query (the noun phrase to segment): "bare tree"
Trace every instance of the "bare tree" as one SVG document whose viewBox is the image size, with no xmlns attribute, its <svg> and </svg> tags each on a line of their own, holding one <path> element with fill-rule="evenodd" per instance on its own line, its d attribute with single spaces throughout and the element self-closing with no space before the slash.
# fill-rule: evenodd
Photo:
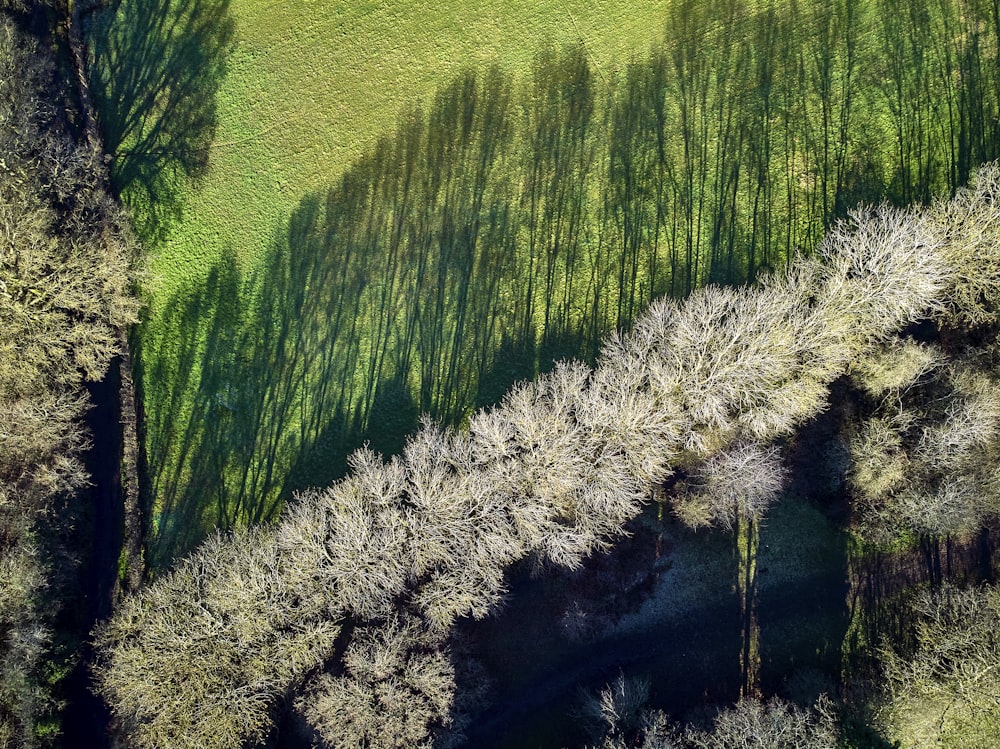
<svg viewBox="0 0 1000 749">
<path fill-rule="evenodd" d="M 224 540 L 216 535 L 157 584 L 128 599 L 97 637 L 98 646 L 107 649 L 113 642 L 115 668 L 101 671 L 101 688 L 114 697 L 123 732 L 136 747 L 231 747 L 262 738 L 270 727 L 270 708 L 286 688 L 331 656 L 340 627 L 326 610 L 329 603 L 316 595 L 299 600 L 300 589 L 285 585 L 282 576 L 288 565 L 272 535 L 252 530 Z"/>
<path fill-rule="evenodd" d="M 81 419 L 89 406 L 84 381 L 100 379 L 119 350 L 120 328 L 135 320 L 137 305 L 131 293 L 133 244 L 123 216 L 104 189 L 100 156 L 89 143 L 78 145 L 65 127 L 65 115 L 56 108 L 53 67 L 43 51 L 4 11 L 0 13 L 0 747 L 35 747 L 45 743 L 40 721 L 52 721 L 56 708 L 51 681 L 43 672 L 45 660 L 52 658 L 53 621 L 67 595 L 59 580 L 69 576 L 56 560 L 60 556 L 71 567 L 63 536 L 79 511 L 72 497 L 89 481 L 81 459 L 88 439 Z"/>
<path fill-rule="evenodd" d="M 823 698 L 810 710 L 775 698 L 766 702 L 754 699 L 744 699 L 733 706 L 720 710 L 715 716 L 711 727 L 683 726 L 672 721 L 661 711 L 645 712 L 638 743 L 626 743 L 621 736 L 611 735 L 601 744 L 601 749 L 623 749 L 627 746 L 639 746 L 643 749 L 791 749 L 834 749 L 841 746 L 839 730 L 828 699 Z"/>
<path fill-rule="evenodd" d="M 787 478 L 787 472 L 782 463 L 780 452 L 776 447 L 752 443 L 737 443 L 706 461 L 693 471 L 676 498 L 675 508 L 679 516 L 690 526 L 717 525 L 732 531 L 742 519 L 756 521 L 761 519 L 770 505 L 778 498 Z"/>
<path fill-rule="evenodd" d="M 922 388 L 913 387 L 927 368 L 924 353 L 912 361 L 897 362 L 913 356 L 913 344 L 882 353 L 883 362 L 894 352 L 895 360 L 880 367 L 870 364 L 864 381 L 870 389 L 878 389 L 883 399 L 875 413 L 862 424 L 851 441 L 853 467 L 849 478 L 860 513 L 863 531 L 871 540 L 886 540 L 905 528 L 939 537 L 968 534 L 978 529 L 985 518 L 1000 510 L 995 499 L 996 462 L 1000 452 L 1000 382 L 972 356 L 937 367 L 932 376 L 926 376 Z M 891 380 L 911 382 L 899 387 L 886 387 Z"/>
<path fill-rule="evenodd" d="M 351 749 L 362 746 L 374 749 L 401 749 L 425 745 L 429 726 L 449 723 L 454 691 L 454 668 L 439 636 L 430 633 L 425 623 L 413 618 L 404 619 L 394 615 L 384 626 L 367 628 L 351 641 L 344 656 L 344 672 L 338 675 L 325 673 L 314 679 L 299 702 L 299 708 L 315 727 L 326 745 L 338 749 Z"/>
<path fill-rule="evenodd" d="M 624 672 L 620 672 L 618 679 L 607 685 L 596 693 L 583 693 L 582 700 L 581 717 L 592 724 L 608 738 L 628 739 L 642 724 L 642 711 L 649 697 L 651 681 L 648 677 L 625 677 Z"/>
<path fill-rule="evenodd" d="M 941 245 L 939 251 L 950 269 L 950 288 L 946 300 L 945 319 L 957 325 L 972 325 L 995 321 L 997 309 L 1000 304 L 1000 259 L 995 249 L 1000 230 L 1000 220 L 994 207 L 1000 197 L 1000 169 L 995 163 L 981 166 L 969 187 L 958 190 L 951 200 L 937 200 L 928 211 Z"/>
<path fill-rule="evenodd" d="M 821 701 L 815 710 L 807 710 L 777 699 L 766 702 L 756 700 L 743 700 L 734 707 L 723 710 L 716 716 L 711 731 L 706 731 L 688 728 L 684 734 L 685 745 L 691 749 L 783 749 L 790 746 L 799 749 L 832 749 L 840 745 L 838 733 L 835 723 L 825 702 Z"/>
<path fill-rule="evenodd" d="M 1000 683 L 995 675 L 1000 653 L 996 632 L 1000 622 L 1000 595 L 993 587 L 961 589 L 946 585 L 935 593 L 924 592 L 914 600 L 916 647 L 912 654 L 899 647 L 883 646 L 882 658 L 888 680 L 881 720 L 890 737 L 907 747 L 967 747 L 971 749 L 985 749 L 996 744 L 996 727 L 1000 721 Z"/>
</svg>

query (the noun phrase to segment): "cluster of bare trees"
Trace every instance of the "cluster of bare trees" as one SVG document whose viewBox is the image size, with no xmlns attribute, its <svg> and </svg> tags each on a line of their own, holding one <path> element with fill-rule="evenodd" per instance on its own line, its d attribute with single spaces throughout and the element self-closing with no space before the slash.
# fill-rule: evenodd
<svg viewBox="0 0 1000 749">
<path fill-rule="evenodd" d="M 599 695 L 600 712 L 608 728 L 599 749 L 624 749 L 629 746 L 644 749 L 794 749 L 834 749 L 843 745 L 836 717 L 828 700 L 822 699 L 810 710 L 776 698 L 767 702 L 749 698 L 717 712 L 710 725 L 702 726 L 677 724 L 661 711 L 641 710 L 642 701 L 632 704 L 640 695 L 629 679 L 620 679 L 617 683 L 606 687 Z"/>
<path fill-rule="evenodd" d="M 863 423 L 851 443 L 854 468 L 850 481 L 860 507 L 866 532 L 872 539 L 886 540 L 896 537 L 903 528 L 933 536 L 966 535 L 980 527 L 984 519 L 998 511 L 997 450 L 1000 446 L 1000 385 L 981 361 L 944 362 L 941 352 L 913 344 L 893 354 L 905 356 L 908 348 L 913 348 L 917 367 L 900 375 L 914 379 L 898 387 L 886 387 L 879 412 Z M 886 365 L 898 364 L 890 358 Z"/>
<path fill-rule="evenodd" d="M 994 587 L 962 589 L 945 584 L 940 590 L 920 593 L 912 603 L 915 614 L 915 647 L 909 648 L 898 644 L 882 649 L 888 684 L 888 695 L 880 718 L 889 735 L 904 746 L 931 746 L 985 748 L 996 743 L 996 728 L 1000 719 L 1000 683 L 995 674 L 1000 658 L 1000 647 L 996 635 L 1000 619 L 1000 591 Z"/>
<path fill-rule="evenodd" d="M 595 368 L 568 361 L 534 381 L 517 385 L 497 407 L 475 413 L 462 431 L 425 423 L 399 456 L 386 460 L 366 449 L 353 455 L 350 475 L 328 488 L 303 493 L 275 526 L 212 539 L 157 582 L 124 603 L 99 634 L 98 682 L 127 735 L 139 747 L 235 747 L 266 736 L 278 704 L 291 691 L 301 694 L 296 705 L 330 746 L 342 745 L 346 734 L 375 746 L 413 745 L 449 722 L 451 670 L 441 639 L 459 616 L 485 617 L 504 598 L 504 569 L 526 555 L 568 567 L 612 541 L 654 491 L 678 470 L 687 473 L 681 511 L 695 522 L 731 523 L 759 517 L 783 480 L 773 444 L 824 408 L 828 386 L 853 363 L 885 355 L 898 331 L 911 322 L 952 313 L 956 287 L 976 276 L 973 267 L 1000 259 L 981 257 L 978 224 L 966 225 L 967 216 L 996 215 L 996 169 L 988 168 L 972 192 L 959 194 L 954 205 L 976 206 L 962 212 L 943 204 L 928 210 L 870 209 L 830 232 L 814 258 L 801 259 L 753 288 L 696 290 L 685 302 L 656 301 L 629 332 L 610 337 Z M 996 298 L 997 286 L 986 283 L 974 303 Z"/>
<path fill-rule="evenodd" d="M 851 482 L 866 534 L 873 540 L 884 540 L 904 529 L 939 537 L 968 534 L 998 510 L 997 452 L 1000 448 L 1000 385 L 996 371 L 996 340 L 992 340 L 998 306 L 997 216 L 988 210 L 1000 188 L 993 170 L 982 174 L 974 190 L 960 192 L 953 201 L 937 203 L 927 213 L 940 238 L 940 253 L 954 270 L 952 289 L 937 318 L 942 332 L 937 341 L 919 342 L 911 338 L 892 338 L 853 367 L 852 378 L 874 403 L 869 416 L 853 428 L 850 442 L 853 461 Z M 979 329 L 978 339 L 968 333 Z"/>
<path fill-rule="evenodd" d="M 0 12 L 0 747 L 30 747 L 42 744 L 53 723 L 53 681 L 42 670 L 51 655 L 52 623 L 72 573 L 72 551 L 64 548 L 67 535 L 77 521 L 74 494 L 88 482 L 81 460 L 87 439 L 81 420 L 89 404 L 83 382 L 101 378 L 119 348 L 121 328 L 135 319 L 136 303 L 131 295 L 132 249 L 125 219 L 104 188 L 100 155 L 90 144 L 78 145 L 57 102 L 52 63 L 5 9 Z"/>
<path fill-rule="evenodd" d="M 930 586 L 911 599 L 894 603 L 909 624 L 904 630 L 879 632 L 878 612 L 869 615 L 867 640 L 879 650 L 883 685 L 878 691 L 876 720 L 887 736 L 907 746 L 990 746 L 996 724 L 996 653 L 992 642 L 996 616 L 996 591 L 990 587 L 957 588 L 950 582 L 952 546 L 969 543 L 1000 510 L 1000 473 L 996 470 L 1000 445 L 1000 371 L 997 366 L 998 223 L 993 207 L 1000 187 L 995 170 L 983 170 L 974 190 L 960 192 L 953 200 L 932 205 L 926 213 L 940 241 L 939 251 L 952 270 L 951 289 L 934 318 L 935 326 L 912 329 L 910 335 L 890 338 L 852 367 L 851 381 L 861 396 L 843 425 L 851 459 L 848 483 L 854 509 L 854 528 L 875 557 L 907 538 L 917 542 L 925 558 Z M 987 554 L 983 560 L 985 580 L 994 579 Z"/>
</svg>

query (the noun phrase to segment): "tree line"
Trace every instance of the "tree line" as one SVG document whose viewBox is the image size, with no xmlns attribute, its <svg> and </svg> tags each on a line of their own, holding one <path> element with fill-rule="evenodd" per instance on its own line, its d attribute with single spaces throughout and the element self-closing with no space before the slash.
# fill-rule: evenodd
<svg viewBox="0 0 1000 749">
<path fill-rule="evenodd" d="M 74 91 L 63 80 L 43 40 L 25 29 L 46 28 L 46 11 L 32 3 L 5 3 L 0 10 L 0 491 L 0 746 L 5 748 L 50 746 L 59 732 L 61 681 L 73 665 L 87 624 L 69 610 L 71 601 L 78 605 L 77 564 L 89 554 L 83 532 L 92 517 L 84 499 L 89 479 L 83 463 L 90 442 L 83 420 L 90 404 L 85 382 L 102 379 L 113 357 L 121 352 L 123 328 L 136 321 L 138 306 L 132 291 L 134 245 L 127 218 L 106 189 L 101 152 L 81 132 Z"/>
<path fill-rule="evenodd" d="M 665 297 L 649 306 L 630 331 L 609 335 L 594 367 L 572 360 L 512 389 L 497 406 L 478 410 L 459 431 L 427 421 L 398 454 L 386 459 L 365 448 L 352 455 L 350 474 L 328 487 L 304 492 L 271 527 L 255 527 L 212 538 L 160 579 L 124 602 L 99 634 L 98 682 L 126 735 L 136 746 L 239 746 L 266 738 L 282 701 L 290 700 L 328 746 L 411 746 L 452 725 L 456 670 L 448 657 L 447 634 L 458 617 L 488 615 L 504 597 L 504 570 L 526 556 L 571 568 L 590 552 L 607 546 L 659 487 L 675 511 L 690 524 L 758 523 L 783 483 L 775 449 L 828 405 L 829 388 L 860 363 L 896 388 L 920 387 L 927 368 L 912 365 L 911 328 L 923 320 L 940 330 L 942 342 L 969 336 L 996 312 L 1000 294 L 1000 256 L 995 249 L 1000 173 L 984 168 L 974 188 L 925 209 L 868 209 L 833 227 L 815 253 L 744 287 L 705 286 L 680 303 Z M 994 485 L 956 509 L 946 481 L 964 481 L 967 451 L 998 449 L 1000 424 L 988 418 L 948 442 L 927 431 L 927 452 L 956 462 L 950 478 L 928 482 L 921 465 L 908 473 L 909 485 L 945 524 L 906 512 L 909 492 L 855 493 L 866 518 L 889 513 L 933 534 L 971 528 L 996 511 Z M 978 389 L 949 374 L 941 385 L 955 404 L 948 418 L 974 420 L 979 397 L 996 397 L 995 371 L 965 345 L 941 346 L 942 355 L 986 382 Z"/>
<path fill-rule="evenodd" d="M 495 402 L 512 382 L 547 368 L 561 355 L 594 361 L 603 338 L 659 297 L 682 298 L 706 283 L 750 283 L 813 249 L 838 218 L 861 201 L 927 202 L 964 184 L 976 164 L 997 156 L 1000 97 L 997 8 L 985 2 L 756 3 L 678 2 L 669 13 L 662 43 L 611 73 L 592 66 L 585 47 L 542 51 L 521 79 L 501 70 L 466 71 L 429 101 L 403 112 L 397 130 L 385 136 L 324 194 L 308 196 L 274 238 L 272 255 L 255 271 L 242 270 L 234 258 L 223 258 L 202 289 L 170 299 L 162 313 L 164 340 L 141 336 L 144 376 L 165 386 L 158 402 L 147 402 L 152 494 L 159 510 L 152 555 L 161 565 L 212 529 L 273 518 L 292 491 L 330 481 L 346 469 L 346 455 L 366 439 L 388 451 L 397 450 L 420 412 L 457 425 L 477 406 Z"/>
</svg>

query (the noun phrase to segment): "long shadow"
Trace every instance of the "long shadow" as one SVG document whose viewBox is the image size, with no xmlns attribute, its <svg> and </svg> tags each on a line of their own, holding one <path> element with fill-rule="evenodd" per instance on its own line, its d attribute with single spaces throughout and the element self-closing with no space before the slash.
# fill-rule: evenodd
<svg viewBox="0 0 1000 749">
<path fill-rule="evenodd" d="M 146 449 L 149 460 L 149 486 L 157 507 L 149 537 L 152 567 L 161 567 L 172 555 L 167 548 L 182 554 L 203 538 L 218 522 L 214 509 L 224 486 L 219 466 L 226 461 L 239 436 L 231 428 L 233 382 L 244 381 L 235 371 L 241 325 L 239 301 L 244 285 L 233 257 L 227 257 L 210 273 L 203 286 L 193 293 L 173 297 L 163 314 L 168 329 L 173 333 L 156 351 L 149 351 L 150 339 L 140 335 L 143 382 L 157 384 L 158 398 L 146 400 Z"/>
<path fill-rule="evenodd" d="M 512 80 L 495 68 L 481 75 L 468 70 L 440 91 L 428 108 L 406 112 L 396 133 L 385 138 L 325 193 L 306 196 L 272 242 L 272 251 L 258 271 L 243 279 L 234 258 L 224 258 L 195 293 L 180 293 L 167 304 L 163 328 L 172 332 L 153 350 L 143 351 L 145 374 L 165 386 L 148 411 L 148 450 L 159 517 L 153 536 L 160 564 L 188 547 L 212 527 L 270 520 L 294 489 L 331 482 L 346 470 L 346 455 L 365 442 L 388 453 L 399 452 L 422 412 L 449 424 L 461 423 L 473 407 L 497 400 L 514 380 L 530 378 L 553 357 L 589 353 L 609 324 L 602 319 L 589 329 L 581 316 L 569 324 L 580 301 L 551 280 L 558 259 L 565 274 L 582 274 L 545 243 L 566 243 L 547 207 L 545 228 L 526 221 L 517 188 L 527 157 L 511 143 L 516 120 Z M 570 195 L 561 211 L 580 211 L 580 175 L 566 166 L 556 193 Z M 516 250 L 526 231 L 535 233 L 540 254 L 554 262 L 537 263 Z M 551 148 L 561 150 L 579 136 L 572 128 L 555 133 Z M 562 84 L 586 97 L 587 88 L 555 81 L 545 83 L 558 95 Z M 568 76 L 580 78 L 578 53 L 576 68 L 567 65 Z M 524 352 L 514 363 L 507 356 L 513 351 Z"/>
<path fill-rule="evenodd" d="M 849 560 L 846 534 L 808 504 L 792 505 L 782 503 L 773 508 L 761 532 L 757 574 L 761 664 L 760 669 L 761 690 L 766 694 L 780 694 L 806 707 L 812 706 L 822 693 L 833 694 L 840 685 L 843 643 L 849 624 L 849 612 L 845 604 L 849 588 L 847 569 Z M 810 548 L 808 561 L 801 565 L 809 571 L 808 585 L 796 585 L 795 581 L 774 583 L 768 578 L 781 567 L 789 556 L 794 559 L 805 544 Z"/>
<path fill-rule="evenodd" d="M 112 156 L 111 175 L 115 187 L 132 210 L 139 233 L 146 239 L 158 238 L 181 212 L 180 192 L 187 181 L 206 172 L 217 121 L 215 100 L 233 43 L 235 25 L 229 10 L 229 0 L 113 0 L 106 8 L 90 16 L 87 32 L 91 86 L 106 151 Z"/>
</svg>

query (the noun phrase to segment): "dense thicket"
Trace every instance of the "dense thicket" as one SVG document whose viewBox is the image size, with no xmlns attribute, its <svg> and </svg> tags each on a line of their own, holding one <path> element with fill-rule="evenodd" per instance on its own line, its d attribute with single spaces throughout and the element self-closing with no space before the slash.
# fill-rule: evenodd
<svg viewBox="0 0 1000 749">
<path fill-rule="evenodd" d="M 51 624 L 69 578 L 72 550 L 59 547 L 75 517 L 74 495 L 88 481 L 80 459 L 87 440 L 81 421 L 88 404 L 84 381 L 101 378 L 120 346 L 122 326 L 134 320 L 136 308 L 130 289 L 132 251 L 125 221 L 103 186 L 101 155 L 90 145 L 78 145 L 71 131 L 53 66 L 33 40 L 0 10 L 0 747 L 39 746 L 53 731 L 52 679 L 61 668 L 42 673 L 52 639 Z"/>
<path fill-rule="evenodd" d="M 963 185 L 976 164 L 997 156 L 1000 145 L 1000 23 L 996 3 L 980 1 L 765 2 L 687 0 L 673 4 L 661 45 L 612 73 L 592 67 L 585 48 L 540 52 L 529 75 L 517 80 L 505 71 L 466 72 L 429 101 L 402 114 L 398 130 L 386 136 L 325 194 L 302 200 L 256 280 L 241 277 L 234 257 L 221 262 L 202 290 L 173 299 L 162 314 L 165 339 L 143 338 L 144 376 L 158 384 L 156 401 L 147 403 L 152 490 L 163 513 L 153 541 L 161 564 L 211 529 L 274 518 L 291 489 L 328 482 L 343 469 L 342 457 L 366 436 L 395 452 L 419 412 L 457 425 L 478 405 L 495 402 L 510 383 L 567 354 L 593 361 L 603 337 L 660 296 L 681 298 L 707 282 L 746 283 L 814 248 L 833 222 L 861 201 L 922 202 Z"/>
<path fill-rule="evenodd" d="M 1000 592 L 994 587 L 963 589 L 945 585 L 941 590 L 920 592 L 912 603 L 915 614 L 915 647 L 911 649 L 900 643 L 886 646 L 884 656 L 889 686 L 882 720 L 890 737 L 904 746 L 933 746 L 969 749 L 986 749 L 996 743 L 997 727 L 1000 723 L 1000 682 L 995 673 L 1000 661 L 1000 646 L 996 635 L 1000 619 Z"/>
<path fill-rule="evenodd" d="M 136 746 L 236 746 L 265 736 L 278 701 L 297 690 L 297 706 L 329 745 L 412 746 L 431 728 L 448 724 L 452 670 L 434 646 L 458 617 L 487 615 L 504 595 L 504 570 L 526 555 L 569 567 L 610 541 L 675 470 L 702 476 L 683 498 L 686 514 L 717 523 L 736 516 L 759 516 L 775 492 L 746 491 L 727 479 L 731 467 L 739 467 L 742 485 L 754 485 L 754 465 L 772 475 L 769 446 L 824 409 L 829 385 L 854 363 L 880 356 L 909 322 L 981 318 L 995 311 L 1000 292 L 995 235 L 1000 174 L 992 167 L 981 174 L 975 190 L 927 210 L 868 209 L 830 231 L 813 259 L 799 259 L 752 287 L 699 289 L 681 303 L 662 298 L 649 307 L 630 332 L 609 337 L 594 368 L 572 361 L 512 390 L 497 407 L 475 413 L 461 432 L 428 423 L 388 462 L 367 449 L 353 455 L 350 475 L 328 488 L 304 493 L 275 526 L 211 540 L 151 587 L 125 602 L 100 634 L 102 690 Z M 422 725 L 412 722 L 411 705 L 417 705 Z"/>
</svg>

